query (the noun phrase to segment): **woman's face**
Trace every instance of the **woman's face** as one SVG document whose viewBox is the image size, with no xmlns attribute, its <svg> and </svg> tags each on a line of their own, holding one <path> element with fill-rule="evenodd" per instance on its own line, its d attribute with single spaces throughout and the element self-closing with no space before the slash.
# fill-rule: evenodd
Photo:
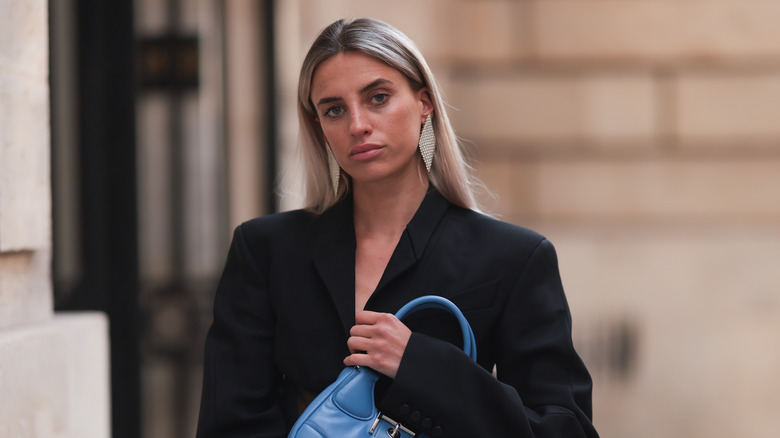
<svg viewBox="0 0 780 438">
<path fill-rule="evenodd" d="M 365 183 L 400 183 L 406 178 L 414 177 L 419 181 L 418 171 L 421 161 L 417 148 L 421 127 L 432 108 L 427 89 L 413 91 L 405 77 L 392 67 L 372 57 L 355 52 L 337 54 L 319 64 L 313 75 L 311 96 L 322 131 L 342 169 L 351 176 L 355 186 Z"/>
</svg>

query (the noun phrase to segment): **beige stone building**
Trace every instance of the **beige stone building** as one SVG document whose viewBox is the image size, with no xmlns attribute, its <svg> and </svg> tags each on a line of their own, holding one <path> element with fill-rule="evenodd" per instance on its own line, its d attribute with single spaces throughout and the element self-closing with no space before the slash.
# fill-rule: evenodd
<svg viewBox="0 0 780 438">
<path fill-rule="evenodd" d="M 780 42 L 780 2 L 772 0 L 326 0 L 135 0 L 134 32 L 139 41 L 172 32 L 198 39 L 198 89 L 177 94 L 141 89 L 136 98 L 138 241 L 141 313 L 141 428 L 144 438 L 193 436 L 199 396 L 200 371 L 197 356 L 186 352 L 202 347 L 213 284 L 220 271 L 231 229 L 240 221 L 272 211 L 274 175 L 291 167 L 297 145 L 295 86 L 302 57 L 318 30 L 339 17 L 373 16 L 393 23 L 417 42 L 443 85 L 455 128 L 471 149 L 474 168 L 495 196 L 485 202 L 505 220 L 543 232 L 555 243 L 573 316 L 575 342 L 594 378 L 594 421 L 603 438 L 689 438 L 774 437 L 780 429 L 780 348 L 774 335 L 780 331 Z M 49 179 L 49 84 L 47 72 L 47 2 L 40 0 L 0 0 L 0 437 L 108 437 L 107 320 L 98 313 L 53 313 L 52 282 L 56 292 L 80 268 L 71 256 L 80 244 L 67 232 L 74 202 L 51 203 Z M 61 155 L 74 142 L 72 108 L 53 113 L 52 128 Z M 67 170 L 76 168 L 64 158 L 53 163 L 63 179 L 54 185 L 56 199 L 77 199 Z M 288 180 L 279 188 L 281 209 L 298 206 L 297 187 Z M 52 22 L 61 23 L 79 0 L 57 0 Z M 67 38 L 56 38 L 56 54 L 63 52 Z M 52 278 L 49 263 L 52 253 L 59 262 Z M 170 239 L 177 223 L 186 232 Z M 68 81 L 61 68 L 53 81 Z M 51 244 L 52 210 L 56 246 Z"/>
</svg>

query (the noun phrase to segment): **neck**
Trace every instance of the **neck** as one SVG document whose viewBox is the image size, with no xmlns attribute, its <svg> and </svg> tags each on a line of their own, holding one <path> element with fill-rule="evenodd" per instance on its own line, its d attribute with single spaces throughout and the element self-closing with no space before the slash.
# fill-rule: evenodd
<svg viewBox="0 0 780 438">
<path fill-rule="evenodd" d="M 429 184 L 426 174 L 421 180 L 416 178 L 408 179 L 404 185 L 392 184 L 353 185 L 354 219 L 356 236 L 385 236 L 392 239 L 397 237 L 405 228 L 416 212 L 427 192 Z"/>
</svg>

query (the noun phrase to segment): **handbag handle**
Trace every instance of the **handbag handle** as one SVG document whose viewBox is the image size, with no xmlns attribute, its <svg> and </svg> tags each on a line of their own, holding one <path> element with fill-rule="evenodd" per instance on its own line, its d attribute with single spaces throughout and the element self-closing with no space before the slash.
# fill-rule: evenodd
<svg viewBox="0 0 780 438">
<path fill-rule="evenodd" d="M 409 302 L 396 312 L 395 316 L 400 320 L 411 313 L 419 310 L 435 308 L 436 309 L 444 310 L 453 315 L 457 320 L 460 326 L 463 338 L 463 350 L 470 358 L 476 362 L 477 358 L 476 343 L 474 335 L 470 325 L 458 307 L 449 300 L 440 296 L 430 295 L 426 295 L 415 299 Z"/>
<path fill-rule="evenodd" d="M 302 413 L 291 429 L 288 438 L 357 437 L 374 437 L 387 435 L 391 437 L 403 437 L 410 438 L 416 435 L 396 422 L 389 419 L 378 411 L 374 403 L 374 388 L 380 374 L 367 367 L 355 367 L 345 367 L 337 379 L 316 397 Z M 476 342 L 470 325 L 459 309 L 451 302 L 443 297 L 429 295 L 412 300 L 395 313 L 398 319 L 418 310 L 434 308 L 444 310 L 456 317 L 463 335 L 463 351 L 476 362 Z M 415 436 L 428 438 L 423 434 Z"/>
</svg>

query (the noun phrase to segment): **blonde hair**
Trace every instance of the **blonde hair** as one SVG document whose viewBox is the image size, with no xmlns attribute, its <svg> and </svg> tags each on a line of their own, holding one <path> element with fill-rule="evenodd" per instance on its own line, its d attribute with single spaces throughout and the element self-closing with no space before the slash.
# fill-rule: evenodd
<svg viewBox="0 0 780 438">
<path fill-rule="evenodd" d="M 328 170 L 328 162 L 324 136 L 316 120 L 317 114 L 311 99 L 311 84 L 315 70 L 320 63 L 340 53 L 359 52 L 384 62 L 397 70 L 407 78 L 413 90 L 428 89 L 434 109 L 432 119 L 436 141 L 433 163 L 429 176 L 430 183 L 449 201 L 462 207 L 480 210 L 474 192 L 478 182 L 471 174 L 460 144 L 449 121 L 441 91 L 420 51 L 408 37 L 392 26 L 380 20 L 369 18 L 360 18 L 351 20 L 339 20 L 326 27 L 314 41 L 303 62 L 298 84 L 298 108 L 304 169 L 306 176 L 306 209 L 319 215 L 347 194 L 349 189 L 350 177 L 342 172 L 338 195 L 333 193 Z"/>
</svg>

